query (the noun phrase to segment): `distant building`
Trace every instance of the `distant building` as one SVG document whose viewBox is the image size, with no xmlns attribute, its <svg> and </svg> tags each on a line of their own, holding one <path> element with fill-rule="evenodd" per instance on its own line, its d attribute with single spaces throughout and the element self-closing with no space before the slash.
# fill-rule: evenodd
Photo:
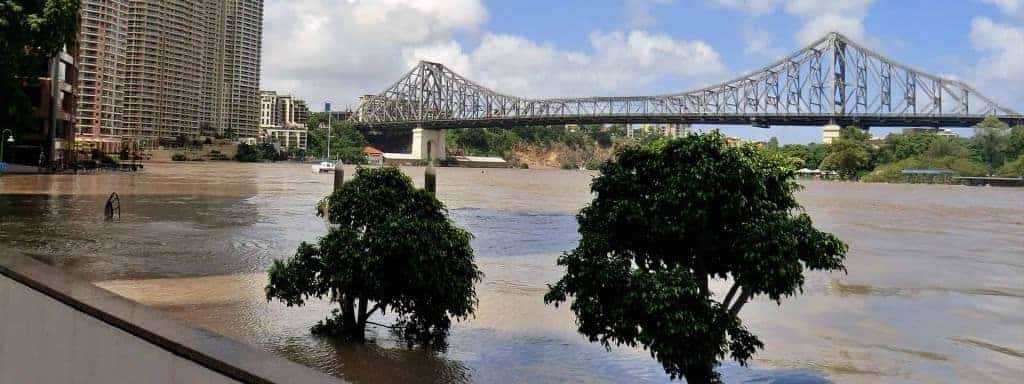
<svg viewBox="0 0 1024 384">
<path fill-rule="evenodd" d="M 732 136 L 726 136 L 724 139 L 726 143 L 726 145 L 733 146 L 738 146 L 743 144 L 744 140 L 738 137 Z"/>
<path fill-rule="evenodd" d="M 273 91 L 260 91 L 260 129 L 265 140 L 276 143 L 283 148 L 296 148 L 307 149 L 307 142 L 308 132 L 304 120 L 308 120 L 309 111 L 304 101 L 297 99 L 290 95 L 280 95 Z"/>
<path fill-rule="evenodd" d="M 638 136 L 644 134 L 655 134 L 663 136 L 667 138 L 677 138 L 685 135 L 689 130 L 689 125 L 683 124 L 629 124 L 626 131 L 628 137 Z"/>
<path fill-rule="evenodd" d="M 294 102 L 295 106 L 294 107 L 294 121 L 299 124 L 306 126 L 308 123 L 310 116 L 310 111 L 306 102 L 300 99 L 295 99 Z"/>
<path fill-rule="evenodd" d="M 74 159 L 75 127 L 76 90 L 75 85 L 78 73 L 74 57 L 78 46 L 72 45 L 63 49 L 48 61 L 46 66 L 41 67 L 30 76 L 39 81 L 23 81 L 22 86 L 34 109 L 30 127 L 26 129 L 15 129 L 0 137 L 4 146 L 4 157 L 0 162 L 33 166 L 65 166 Z M 0 128 L 16 128 L 0 124 Z M 12 142 L 6 141 L 13 138 Z"/>
<path fill-rule="evenodd" d="M 76 60 L 79 68 L 77 114 L 77 130 L 76 143 L 80 150 L 98 149 L 107 153 L 115 153 L 120 151 L 122 137 L 128 135 L 128 131 L 123 128 L 123 117 L 125 82 L 127 31 L 126 24 L 127 18 L 128 0 L 82 0 L 79 36 L 79 52 Z"/>
<path fill-rule="evenodd" d="M 367 157 L 368 164 L 378 166 L 383 165 L 384 161 L 384 152 L 374 147 L 370 146 L 365 146 L 362 150 Z"/>
<path fill-rule="evenodd" d="M 77 119 L 82 122 L 79 133 L 85 144 L 100 148 L 122 142 L 124 138 L 153 139 L 183 135 L 197 136 L 204 132 L 223 132 L 230 130 L 242 137 L 256 137 L 259 133 L 259 75 L 263 0 L 82 0 L 80 34 L 82 49 L 78 59 L 85 65 L 77 84 L 84 91 L 79 103 Z"/>
<path fill-rule="evenodd" d="M 839 125 L 833 124 L 827 124 L 822 129 L 822 142 L 825 144 L 830 144 L 834 141 L 840 138 L 842 129 Z"/>
<path fill-rule="evenodd" d="M 905 128 L 901 131 L 905 134 L 912 133 L 933 133 L 939 136 L 946 137 L 960 137 L 956 132 L 952 130 L 947 128 L 927 127 L 913 127 L 911 128 Z"/>
<path fill-rule="evenodd" d="M 351 111 L 331 111 L 330 114 L 332 122 L 345 121 L 351 119 L 355 114 Z"/>
</svg>

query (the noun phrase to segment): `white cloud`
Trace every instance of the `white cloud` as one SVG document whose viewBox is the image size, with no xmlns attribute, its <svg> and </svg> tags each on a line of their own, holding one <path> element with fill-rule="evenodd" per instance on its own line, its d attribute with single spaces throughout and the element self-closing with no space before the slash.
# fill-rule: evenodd
<svg viewBox="0 0 1024 384">
<path fill-rule="evenodd" d="M 658 25 L 658 19 L 652 13 L 652 8 L 659 5 L 667 5 L 673 3 L 675 0 L 625 0 L 625 8 L 628 25 L 632 28 L 649 28 Z"/>
<path fill-rule="evenodd" d="M 677 39 L 640 30 L 590 33 L 588 46 L 575 51 L 517 36 L 483 31 L 489 14 L 479 0 L 381 0 L 377 1 L 269 0 L 266 4 L 261 88 L 294 93 L 318 109 L 326 99 L 334 102 L 336 108 L 355 107 L 359 95 L 381 91 L 405 73 L 420 59 L 441 62 L 463 75 L 499 92 L 524 96 L 565 96 L 646 93 L 663 80 L 722 75 L 725 70 L 718 53 L 703 41 Z"/>
<path fill-rule="evenodd" d="M 833 31 L 839 32 L 854 40 L 865 41 L 867 37 L 863 23 L 868 10 L 875 0 L 855 0 L 833 1 L 809 0 L 788 0 L 785 6 L 786 12 L 801 19 L 803 24 L 796 36 L 799 43 L 806 44 L 814 41 Z"/>
<path fill-rule="evenodd" d="M 981 0 L 985 3 L 994 5 L 1000 8 L 1006 14 L 1024 18 L 1024 0 Z"/>
<path fill-rule="evenodd" d="M 408 65 L 413 65 L 418 60 L 424 60 L 451 63 L 450 68 L 496 91 L 519 96 L 532 97 L 581 96 L 641 93 L 647 90 L 658 81 L 670 77 L 698 77 L 720 75 L 726 71 L 716 51 L 704 42 L 676 40 L 666 35 L 654 34 L 642 31 L 591 32 L 589 51 L 564 50 L 549 44 L 541 44 L 519 36 L 503 34 L 486 34 L 477 46 L 465 53 L 454 41 L 415 49 L 404 55 Z"/>
<path fill-rule="evenodd" d="M 1015 85 L 1024 84 L 1024 27 L 1018 27 L 1013 25 L 997 23 L 985 17 L 975 17 L 971 24 L 970 39 L 974 48 L 983 54 L 971 72 L 970 76 L 978 87 L 984 90 L 986 94 L 997 99 L 996 101 L 1008 107 L 1024 105 L 1024 94 Z"/>
<path fill-rule="evenodd" d="M 745 42 L 744 52 L 749 55 L 772 57 L 782 54 L 783 50 L 776 46 L 772 35 L 762 28 L 753 25 L 753 20 L 774 12 L 781 5 L 786 13 L 797 18 L 800 26 L 795 35 L 796 42 L 801 45 L 808 44 L 821 38 L 830 32 L 837 31 L 855 40 L 869 43 L 863 22 L 868 10 L 875 0 L 852 0 L 834 1 L 812 0 L 710 0 L 713 5 L 745 13 L 752 18 L 745 21 L 740 36 Z"/>
<path fill-rule="evenodd" d="M 743 32 L 743 38 L 745 42 L 744 53 L 751 55 L 755 55 L 775 59 L 779 58 L 783 54 L 781 49 L 777 48 L 774 44 L 773 39 L 773 35 L 769 32 L 763 29 L 757 28 L 745 28 Z"/>
<path fill-rule="evenodd" d="M 339 108 L 353 102 L 360 93 L 383 87 L 384 83 L 406 71 L 401 52 L 410 47 L 448 40 L 458 33 L 476 34 L 489 17 L 486 10 L 478 0 L 380 0 L 376 1 L 290 0 L 270 0 L 265 3 L 263 40 L 261 88 L 295 93 L 315 106 L 331 99 Z"/>
<path fill-rule="evenodd" d="M 780 0 L 712 0 L 712 3 L 725 8 L 736 10 L 755 16 L 759 16 L 764 15 L 773 11 Z"/>
</svg>

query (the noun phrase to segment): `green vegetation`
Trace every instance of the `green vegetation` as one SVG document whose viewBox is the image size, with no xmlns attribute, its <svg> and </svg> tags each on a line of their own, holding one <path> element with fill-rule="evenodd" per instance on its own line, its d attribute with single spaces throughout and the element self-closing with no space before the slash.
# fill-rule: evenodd
<svg viewBox="0 0 1024 384">
<path fill-rule="evenodd" d="M 174 161 L 186 161 L 188 160 L 186 155 L 182 153 L 174 153 L 171 158 L 173 162 Z"/>
<path fill-rule="evenodd" d="M 818 169 L 822 161 L 828 154 L 828 147 L 822 144 L 812 143 L 807 145 L 791 144 L 782 145 L 778 150 L 787 161 L 791 165 L 797 168 L 801 168 Z"/>
<path fill-rule="evenodd" d="M 366 164 L 366 157 L 362 150 L 368 143 L 364 136 L 348 121 L 331 121 L 330 155 L 332 160 L 340 160 L 347 164 Z M 327 157 L 328 129 L 321 127 L 321 122 L 326 123 L 326 113 L 312 113 L 307 124 L 308 132 L 306 154 L 319 158 Z"/>
<path fill-rule="evenodd" d="M 446 130 L 446 145 L 449 153 L 457 155 L 484 156 L 496 156 L 511 160 L 516 146 L 525 144 L 530 145 L 549 146 L 555 144 L 563 144 L 571 148 L 587 148 L 591 149 L 595 146 L 610 147 L 616 138 L 625 136 L 624 127 L 620 126 L 605 127 L 598 125 L 585 125 L 573 130 L 567 129 L 561 126 L 549 127 L 545 126 L 531 127 L 493 128 L 456 129 Z"/>
<path fill-rule="evenodd" d="M 34 115 L 33 104 L 22 84 L 34 85 L 39 83 L 38 77 L 46 71 L 48 60 L 61 50 L 63 46 L 73 44 L 78 29 L 79 1 L 75 0 L 1 0 L 0 5 L 0 107 L 0 127 L 11 128 L 16 132 L 22 132 L 31 127 Z"/>
<path fill-rule="evenodd" d="M 414 187 L 411 180 L 395 167 L 357 169 L 355 179 L 347 182 L 324 201 L 329 208 L 327 217 L 333 225 L 317 245 L 302 243 L 294 256 L 285 261 L 276 260 L 269 270 L 269 283 L 265 289 L 268 300 L 277 299 L 289 305 L 303 305 L 310 297 L 327 298 L 341 306 L 311 330 L 316 334 L 342 337 L 351 341 L 365 341 L 365 329 L 372 315 L 389 311 L 398 316 L 395 324 L 386 326 L 399 334 L 410 343 L 443 348 L 451 323 L 451 318 L 464 319 L 472 315 L 477 301 L 474 285 L 483 277 L 474 262 L 474 254 L 470 244 L 471 234 L 455 226 L 448 217 L 446 207 L 430 193 Z"/>
<path fill-rule="evenodd" d="M 871 147 L 868 143 L 869 134 L 855 127 L 847 127 L 842 130 L 839 138 L 829 145 L 828 155 L 820 162 L 821 169 L 835 171 L 844 179 L 855 179 L 863 172 L 869 170 L 872 164 Z"/>
<path fill-rule="evenodd" d="M 581 239 L 576 249 L 557 259 L 568 272 L 545 294 L 545 302 L 557 304 L 572 300 L 571 309 L 576 314 L 579 333 L 608 347 L 615 345 L 640 346 L 647 349 L 673 379 L 682 376 L 690 383 L 720 382 L 714 368 L 725 355 L 744 365 L 764 344 L 746 329 L 737 314 L 752 297 L 765 296 L 777 302 L 800 291 L 804 281 L 804 270 L 842 271 L 846 245 L 832 235 L 814 229 L 810 217 L 802 213 L 793 192 L 800 187 L 793 181 L 794 171 L 781 155 L 749 145 L 731 146 L 716 132 L 642 146 L 628 146 L 601 167 L 601 175 L 591 185 L 595 199 L 577 215 Z M 719 278 L 733 283 L 725 297 L 715 297 L 709 282 Z"/>
<path fill-rule="evenodd" d="M 241 142 L 237 147 L 237 151 L 235 156 L 235 160 L 241 162 L 283 161 L 288 159 L 287 153 L 278 151 L 273 144 L 268 143 L 264 143 L 256 145 L 249 145 Z"/>
<path fill-rule="evenodd" d="M 1014 160 L 1010 162 L 1006 163 L 998 170 L 997 175 L 1005 177 L 1024 177 L 1024 155 L 1020 155 Z"/>
<path fill-rule="evenodd" d="M 906 182 L 907 178 L 901 171 L 908 169 L 928 169 L 949 171 L 951 176 L 982 176 L 995 175 L 1017 177 L 1024 174 L 1020 169 L 1020 158 L 1024 153 L 1024 126 L 1017 126 L 1011 129 L 1004 123 L 992 117 L 975 126 L 975 136 L 968 138 L 948 137 L 932 132 L 912 132 L 888 135 L 884 140 L 871 140 L 867 133 L 855 127 L 848 127 L 842 130 L 840 138 L 828 145 L 817 144 L 801 145 L 788 144 L 776 149 L 769 144 L 765 147 L 786 157 L 791 166 L 835 171 L 845 179 L 858 179 L 871 182 Z M 936 178 L 930 182 L 952 182 L 952 177 Z"/>
</svg>

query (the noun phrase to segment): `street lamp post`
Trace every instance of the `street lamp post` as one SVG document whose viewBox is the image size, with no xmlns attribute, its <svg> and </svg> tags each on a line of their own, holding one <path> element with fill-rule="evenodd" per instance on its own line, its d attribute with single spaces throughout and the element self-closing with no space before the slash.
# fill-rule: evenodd
<svg viewBox="0 0 1024 384">
<path fill-rule="evenodd" d="M 327 152 L 326 150 L 327 157 L 327 161 L 331 161 L 330 153 L 331 141 L 331 133 L 332 129 L 331 124 L 331 106 L 330 102 L 325 102 L 325 111 L 327 115 L 327 121 L 328 133 L 327 140 L 328 138 L 327 147 Z"/>
<path fill-rule="evenodd" d="M 6 143 L 14 143 L 13 131 L 9 129 L 5 129 L 2 131 L 0 131 L 0 146 L 0 163 L 2 163 L 4 158 L 3 156 L 4 150 Z M 6 134 L 7 139 L 3 140 Z"/>
</svg>

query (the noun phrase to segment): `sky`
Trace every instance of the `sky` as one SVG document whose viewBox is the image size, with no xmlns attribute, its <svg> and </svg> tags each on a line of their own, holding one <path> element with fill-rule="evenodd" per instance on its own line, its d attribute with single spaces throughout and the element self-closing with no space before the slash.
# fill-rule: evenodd
<svg viewBox="0 0 1024 384">
<path fill-rule="evenodd" d="M 1001 104 L 1017 111 L 1024 111 L 1024 0 L 546 0 L 265 0 L 260 89 L 289 93 L 306 100 L 314 110 L 322 110 L 324 101 L 330 101 L 335 109 L 356 108 L 358 95 L 381 93 L 420 60 L 440 62 L 481 85 L 499 92 L 526 97 L 646 95 L 679 92 L 723 81 L 773 62 L 834 30 L 896 61 L 938 75 L 965 81 Z M 726 127 L 726 133 L 758 141 L 776 136 L 784 143 L 804 143 L 821 140 L 821 131 L 812 127 Z M 872 134 L 881 135 L 889 131 L 872 129 Z"/>
</svg>

